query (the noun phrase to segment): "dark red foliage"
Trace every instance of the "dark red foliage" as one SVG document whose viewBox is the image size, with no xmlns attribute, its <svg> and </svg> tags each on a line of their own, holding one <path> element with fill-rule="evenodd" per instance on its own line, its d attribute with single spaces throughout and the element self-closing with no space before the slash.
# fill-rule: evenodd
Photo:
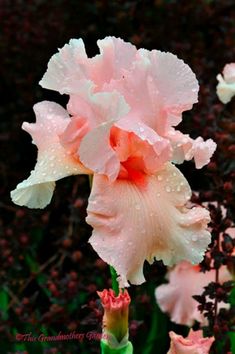
<svg viewBox="0 0 235 354">
<path fill-rule="evenodd" d="M 201 135 L 205 138 L 213 138 L 218 144 L 217 152 L 208 167 L 198 171 L 191 167 L 191 162 L 183 165 L 182 170 L 195 191 L 199 191 L 199 196 L 194 198 L 197 203 L 217 201 L 218 207 L 211 206 L 213 234 L 212 251 L 215 267 L 219 269 L 222 263 L 234 270 L 234 258 L 231 254 L 232 242 L 226 232 L 227 227 L 234 225 L 235 205 L 235 119 L 235 101 L 225 107 L 218 100 L 215 93 L 216 77 L 226 63 L 235 62 L 235 1 L 199 0 L 150 0 L 146 1 L 98 0 L 91 1 L 63 0 L 52 1 L 42 0 L 1 0 L 0 5 L 0 21 L 1 25 L 0 42 L 1 55 L 0 72 L 1 80 L 0 131 L 1 153 L 0 166 L 0 200 L 1 214 L 0 227 L 1 295 L 0 308 L 2 317 L 0 329 L 0 345 L 2 353 L 92 353 L 99 353 L 99 342 L 50 342 L 44 346 L 39 343 L 23 343 L 21 347 L 15 340 L 15 333 L 30 333 L 35 336 L 43 331 L 49 335 L 72 332 L 100 331 L 102 312 L 97 299 L 96 291 L 110 286 L 110 277 L 108 269 L 87 243 L 92 230 L 85 224 L 86 206 L 89 190 L 89 183 L 83 176 L 67 179 L 57 183 L 57 189 L 51 205 L 44 211 L 35 211 L 13 205 L 8 195 L 18 182 L 25 178 L 34 165 L 36 157 L 36 150 L 29 137 L 20 128 L 23 121 L 34 121 L 32 109 L 33 104 L 44 99 L 66 104 L 66 98 L 41 88 L 38 83 L 46 69 L 49 58 L 71 38 L 82 37 L 90 55 L 97 53 L 96 40 L 107 35 L 119 36 L 141 47 L 173 52 L 190 65 L 200 82 L 199 103 L 189 112 L 185 113 L 185 119 L 180 128 L 193 137 Z M 218 287 L 216 280 L 207 290 L 212 298 L 207 302 L 204 295 L 199 299 L 201 310 L 208 314 L 209 324 L 207 332 L 223 343 L 224 349 L 219 352 L 215 343 L 212 353 L 224 353 L 231 351 L 226 334 L 234 323 L 234 309 L 217 312 L 214 300 L 226 299 L 231 288 L 229 284 Z M 135 353 L 143 353 L 144 340 L 148 338 L 151 328 L 154 300 L 149 294 L 148 283 L 140 287 L 132 287 L 130 291 L 132 298 L 130 334 L 135 347 Z M 159 263 L 151 267 L 146 266 L 146 279 L 155 287 L 164 274 L 165 268 Z M 157 337 L 153 345 L 153 354 L 158 347 L 160 354 L 167 353 L 169 336 Z M 166 329 L 186 334 L 187 330 L 171 323 L 163 316 Z M 213 265 L 207 257 L 202 264 L 202 270 L 208 270 Z M 222 238 L 222 251 L 217 248 L 218 236 Z M 221 206 L 226 207 L 226 216 L 222 217 Z"/>
</svg>

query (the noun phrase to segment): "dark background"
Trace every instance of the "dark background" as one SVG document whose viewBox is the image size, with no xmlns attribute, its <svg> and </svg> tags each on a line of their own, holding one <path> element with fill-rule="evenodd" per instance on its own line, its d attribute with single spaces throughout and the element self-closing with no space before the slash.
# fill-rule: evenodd
<svg viewBox="0 0 235 354">
<path fill-rule="evenodd" d="M 110 286 L 109 270 L 87 243 L 91 230 L 85 223 L 86 207 L 89 194 L 89 183 L 85 176 L 72 177 L 59 181 L 51 204 L 43 212 L 16 207 L 8 195 L 15 185 L 27 177 L 36 160 L 36 148 L 32 145 L 30 136 L 21 130 L 22 121 L 33 122 L 35 118 L 32 109 L 34 103 L 46 99 L 65 105 L 68 99 L 54 92 L 42 89 L 38 83 L 45 71 L 50 57 L 70 39 L 82 37 L 89 55 L 97 54 L 96 40 L 112 34 L 140 47 L 172 52 L 189 64 L 200 82 L 199 104 L 195 105 L 192 111 L 186 112 L 182 130 L 194 137 L 199 135 L 216 140 L 222 150 L 226 150 L 227 144 L 218 133 L 219 121 L 223 106 L 216 97 L 216 76 L 228 62 L 235 62 L 235 5 L 233 0 L 217 1 L 188 0 L 176 1 L 124 1 L 102 0 L 96 1 L 60 0 L 48 1 L 44 0 L 20 1 L 0 0 L 0 74 L 1 78 L 0 133 L 1 150 L 0 175 L 0 205 L 1 211 L 0 228 L 1 232 L 0 243 L 0 308 L 2 319 L 0 323 L 0 353 L 99 353 L 99 342 L 86 340 L 81 345 L 73 341 L 45 343 L 16 343 L 15 333 L 31 333 L 34 337 L 43 332 L 48 335 L 55 335 L 59 333 L 101 331 L 102 312 L 96 292 Z M 166 270 L 159 263 L 150 267 L 146 265 L 145 273 L 149 283 L 129 288 L 133 300 L 130 311 L 130 335 L 137 353 L 143 353 L 143 343 L 147 341 L 146 353 L 166 353 L 168 344 L 165 330 L 173 329 L 183 334 L 188 333 L 185 328 L 171 324 L 167 318 L 160 313 L 161 323 L 159 328 L 154 321 L 153 309 L 158 310 L 154 304 L 153 291 Z M 183 165 L 182 169 L 194 190 L 200 191 L 204 196 L 216 185 L 208 176 L 206 167 L 197 172 L 190 162 Z M 150 342 L 151 331 L 156 333 L 155 342 Z M 225 170 L 227 165 L 221 161 Z"/>
</svg>

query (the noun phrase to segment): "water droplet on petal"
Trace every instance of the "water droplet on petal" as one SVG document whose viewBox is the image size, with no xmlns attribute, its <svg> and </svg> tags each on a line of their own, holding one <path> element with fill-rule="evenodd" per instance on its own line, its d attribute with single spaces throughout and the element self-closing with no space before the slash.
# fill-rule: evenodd
<svg viewBox="0 0 235 354">
<path fill-rule="evenodd" d="M 168 186 L 166 186 L 165 190 L 167 191 L 165 192 L 169 192 L 167 193 L 171 192 L 171 188 Z"/>
<path fill-rule="evenodd" d="M 157 176 L 158 181 L 160 181 L 164 178 L 160 175 Z"/>
<path fill-rule="evenodd" d="M 136 210 L 140 210 L 140 205 L 138 204 L 136 204 L 135 207 Z"/>
<path fill-rule="evenodd" d="M 197 235 L 193 235 L 192 237 L 192 241 L 195 242 L 198 240 L 198 236 Z"/>
</svg>

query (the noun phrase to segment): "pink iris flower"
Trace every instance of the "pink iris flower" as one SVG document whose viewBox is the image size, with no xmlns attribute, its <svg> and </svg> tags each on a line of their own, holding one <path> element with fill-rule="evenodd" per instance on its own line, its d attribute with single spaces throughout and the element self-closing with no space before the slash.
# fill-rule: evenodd
<svg viewBox="0 0 235 354">
<path fill-rule="evenodd" d="M 35 105 L 36 124 L 23 123 L 23 128 L 32 135 L 33 141 L 38 146 L 38 158 L 37 163 L 29 178 L 19 184 L 11 194 L 13 200 L 16 204 L 36 208 L 43 208 L 50 202 L 57 180 L 73 174 L 94 174 L 93 183 L 87 211 L 87 222 L 94 228 L 90 243 L 102 259 L 114 267 L 118 273 L 120 286 L 128 286 L 128 282 L 139 284 L 144 283 L 143 266 L 145 260 L 151 263 L 155 260 L 162 260 L 167 265 L 171 266 L 183 260 L 198 264 L 202 259 L 210 240 L 210 234 L 207 229 L 207 225 L 210 220 L 209 213 L 205 208 L 199 207 L 190 208 L 187 204 L 191 196 L 190 186 L 182 174 L 173 164 L 194 158 L 196 168 L 201 168 L 208 163 L 217 145 L 210 139 L 204 142 L 200 136 L 195 140 L 175 129 L 182 119 L 182 113 L 192 108 L 193 103 L 197 102 L 198 83 L 194 74 L 188 66 L 174 55 L 170 53 L 140 49 L 118 38 L 108 37 L 97 42 L 101 53 L 92 58 L 88 58 L 82 40 L 73 39 L 50 59 L 47 71 L 40 82 L 42 87 L 69 95 L 67 110 L 52 102 L 41 102 Z"/>
<path fill-rule="evenodd" d="M 215 281 L 215 269 L 204 273 L 200 271 L 200 267 L 197 265 L 193 265 L 186 261 L 182 261 L 173 268 L 168 271 L 167 278 L 170 283 L 161 285 L 156 289 L 155 293 L 158 304 L 163 312 L 167 312 L 173 322 L 184 325 L 193 326 L 195 320 L 203 325 L 207 325 L 207 320 L 198 309 L 199 303 L 193 299 L 192 295 L 201 295 L 205 287 L 211 282 Z M 219 280 L 221 284 L 232 279 L 231 275 L 225 266 L 220 267 Z M 220 308 L 226 308 L 227 304 L 223 303 L 219 303 Z"/>
<path fill-rule="evenodd" d="M 180 335 L 178 335 L 172 331 L 169 333 L 171 340 L 170 349 L 167 354 L 209 354 L 210 348 L 212 344 L 214 341 L 214 337 L 209 337 L 203 338 L 202 332 L 201 330 L 197 331 L 194 331 L 191 329 L 187 338 L 185 338 Z"/>
</svg>

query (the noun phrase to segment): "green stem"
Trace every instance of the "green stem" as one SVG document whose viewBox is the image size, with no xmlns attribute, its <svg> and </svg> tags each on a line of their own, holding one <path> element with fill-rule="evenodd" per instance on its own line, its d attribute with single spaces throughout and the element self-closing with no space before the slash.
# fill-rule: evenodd
<svg viewBox="0 0 235 354">
<path fill-rule="evenodd" d="M 116 297 L 119 293 L 119 285 L 117 279 L 117 274 L 115 270 L 112 266 L 109 266 L 110 268 L 111 277 L 112 281 L 112 289 L 114 290 Z"/>
</svg>

